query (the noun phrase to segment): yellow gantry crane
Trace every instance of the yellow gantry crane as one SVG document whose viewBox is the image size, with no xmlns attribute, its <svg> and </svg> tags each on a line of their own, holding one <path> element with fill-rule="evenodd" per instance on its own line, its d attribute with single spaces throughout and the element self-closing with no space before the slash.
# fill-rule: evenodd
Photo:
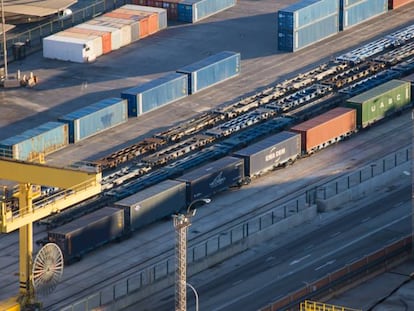
<svg viewBox="0 0 414 311">
<path fill-rule="evenodd" d="M 5 198 L 0 198 L 0 206 L 1 210 L 0 219 L 0 233 L 9 233 L 19 228 L 19 305 L 24 306 L 34 303 L 34 295 L 32 275 L 33 235 L 33 222 L 37 221 L 43 218 L 96 195 L 101 192 L 101 180 L 102 174 L 95 167 L 87 166 L 66 168 L 54 167 L 37 163 L 18 161 L 5 158 L 0 158 L 0 179 L 12 181 L 19 183 L 18 200 L 18 208 L 14 209 L 10 205 L 6 204 Z M 36 195 L 33 191 L 33 185 L 39 185 L 59 188 L 61 191 L 54 197 L 48 197 L 33 204 L 32 201 Z"/>
</svg>

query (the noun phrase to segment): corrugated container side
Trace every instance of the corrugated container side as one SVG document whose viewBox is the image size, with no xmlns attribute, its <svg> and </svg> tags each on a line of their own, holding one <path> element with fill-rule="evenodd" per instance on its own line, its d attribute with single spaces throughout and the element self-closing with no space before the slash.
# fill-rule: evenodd
<svg viewBox="0 0 414 311">
<path fill-rule="evenodd" d="M 340 30 L 344 30 L 375 17 L 388 11 L 388 0 L 365 0 L 343 8 L 340 12 Z"/>
<path fill-rule="evenodd" d="M 236 4 L 236 0 L 184 0 L 179 3 L 177 8 L 178 14 L 178 20 L 184 22 L 188 22 L 193 23 L 201 20 L 233 6 Z"/>
<path fill-rule="evenodd" d="M 326 18 L 302 28 L 293 31 L 284 29 L 278 29 L 278 49 L 283 51 L 287 51 L 294 52 L 334 35 L 339 32 L 338 15 L 337 13 Z"/>
<path fill-rule="evenodd" d="M 186 184 L 182 182 L 171 180 L 167 180 L 145 189 L 115 203 L 115 207 L 124 209 L 125 217 L 125 226 L 127 230 L 136 230 L 141 228 L 146 225 L 165 217 L 171 217 L 171 215 L 178 212 L 186 207 Z"/>
<path fill-rule="evenodd" d="M 97 22 L 92 20 L 89 21 L 75 26 L 75 28 L 79 28 L 96 30 L 101 31 L 107 31 L 111 33 L 111 48 L 112 50 L 116 50 L 120 48 L 121 46 L 121 30 L 117 28 L 99 25 L 99 24 L 103 24 L 101 22 Z"/>
<path fill-rule="evenodd" d="M 0 155 L 3 156 L 26 161 L 37 158 L 39 154 L 47 155 L 68 145 L 68 125 L 60 122 L 48 122 L 46 123 L 17 135 L 6 139 L 0 142 Z"/>
<path fill-rule="evenodd" d="M 238 185 L 244 181 L 244 159 L 228 156 L 200 167 L 189 172 L 176 179 L 176 180 L 186 182 L 187 186 L 187 204 L 197 199 L 208 198 L 221 191 L 225 190 L 230 187 Z"/>
<path fill-rule="evenodd" d="M 125 25 L 129 25 L 131 29 L 130 28 L 131 34 L 131 42 L 135 42 L 136 41 L 141 37 L 139 37 L 140 29 L 139 31 L 140 23 L 137 17 L 133 19 L 126 19 L 111 17 L 104 15 L 106 16 L 101 16 L 101 20 L 103 20 L 109 23 L 121 24 Z"/>
<path fill-rule="evenodd" d="M 69 61 L 83 63 L 95 59 L 95 56 L 91 54 L 92 50 L 85 47 L 86 41 L 84 40 L 67 37 L 61 37 L 56 35 L 52 35 L 47 37 L 43 39 L 43 56 L 46 58 L 56 59 L 65 61 Z"/>
<path fill-rule="evenodd" d="M 397 80 L 392 80 L 347 100 L 345 106 L 356 109 L 357 111 L 357 123 L 358 127 L 366 127 L 375 122 L 391 114 L 407 105 L 411 103 L 411 87 L 409 82 Z"/>
<path fill-rule="evenodd" d="M 77 27 L 72 27 L 65 30 L 69 32 L 88 34 L 89 35 L 96 35 L 101 37 L 102 41 L 102 53 L 105 54 L 109 53 L 112 49 L 111 44 L 111 33 L 107 31 L 103 31 L 88 29 Z"/>
<path fill-rule="evenodd" d="M 188 95 L 188 84 L 187 76 L 183 74 L 172 73 L 151 81 L 142 85 L 132 88 L 126 90 L 121 93 L 121 98 L 127 99 L 128 103 L 128 116 L 138 116 L 145 113 L 182 98 Z"/>
<path fill-rule="evenodd" d="M 149 7 L 142 5 L 125 5 L 120 8 L 122 9 L 135 10 L 145 12 L 153 12 L 158 14 L 158 26 L 159 30 L 161 30 L 167 28 L 167 8 L 171 7 L 170 6 L 170 3 L 165 3 L 165 8 Z M 176 8 L 176 4 L 173 3 L 175 6 Z"/>
<path fill-rule="evenodd" d="M 231 78 L 237 76 L 240 72 L 240 53 L 225 51 L 211 56 L 193 64 L 183 67 L 175 72 L 186 74 L 188 77 L 189 94 L 193 94 Z"/>
<path fill-rule="evenodd" d="M 322 19 L 324 19 L 328 16 L 339 13 L 339 4 L 338 0 L 303 0 L 279 11 L 278 14 L 278 27 L 281 28 L 293 30 L 315 23 Z"/>
<path fill-rule="evenodd" d="M 124 233 L 124 211 L 121 209 L 110 207 L 105 207 L 96 211 L 81 217 L 60 227 L 53 229 L 48 232 L 48 237 L 49 241 L 57 244 L 62 251 L 65 263 L 67 263 L 76 258 L 80 258 L 84 254 L 102 245 L 121 237 Z"/>
<path fill-rule="evenodd" d="M 301 153 L 301 134 L 284 131 L 264 139 L 256 143 L 234 153 L 233 156 L 244 158 L 245 176 L 254 177 L 274 168 L 284 164 L 290 161 L 294 161 Z"/>
<path fill-rule="evenodd" d="M 75 143 L 89 137 L 97 134 L 105 130 L 126 122 L 128 118 L 127 115 L 127 101 L 119 98 L 110 98 L 98 102 L 68 114 L 60 118 L 58 120 L 69 124 L 69 143 Z"/>
<path fill-rule="evenodd" d="M 68 37 L 78 39 L 85 40 L 85 43 L 92 53 L 97 57 L 101 56 L 103 54 L 102 45 L 102 37 L 97 35 L 83 33 L 71 32 L 70 30 L 67 30 L 59 32 L 55 35 L 62 37 Z"/>
<path fill-rule="evenodd" d="M 388 0 L 388 8 L 391 9 L 395 9 L 410 3 L 414 2 L 414 0 Z"/>
<path fill-rule="evenodd" d="M 338 107 L 333 109 L 314 118 L 294 126 L 289 130 L 301 134 L 301 145 L 303 153 L 311 153 L 324 147 L 340 138 L 344 137 L 354 132 L 356 128 L 356 110 L 351 108 Z"/>
</svg>

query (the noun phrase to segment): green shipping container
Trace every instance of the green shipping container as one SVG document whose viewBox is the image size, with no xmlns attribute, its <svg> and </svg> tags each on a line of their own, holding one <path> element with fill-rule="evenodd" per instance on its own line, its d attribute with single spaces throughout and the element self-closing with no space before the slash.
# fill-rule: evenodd
<svg viewBox="0 0 414 311">
<path fill-rule="evenodd" d="M 357 111 L 357 126 L 360 128 L 364 128 L 377 121 L 399 110 L 410 103 L 411 99 L 411 94 L 410 83 L 408 82 L 397 80 L 392 80 L 347 100 L 345 107 L 355 108 Z"/>
</svg>

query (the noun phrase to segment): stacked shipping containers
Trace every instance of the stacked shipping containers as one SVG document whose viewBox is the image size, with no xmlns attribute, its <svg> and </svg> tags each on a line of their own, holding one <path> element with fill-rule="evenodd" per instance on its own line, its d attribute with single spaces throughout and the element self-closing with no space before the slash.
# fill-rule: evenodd
<svg viewBox="0 0 414 311">
<path fill-rule="evenodd" d="M 278 12 L 278 50 L 294 52 L 335 34 L 339 32 L 338 18 L 339 20 L 339 4 L 338 0 L 304 0 L 288 7 Z"/>
<path fill-rule="evenodd" d="M 121 97 L 128 100 L 128 116 L 138 116 L 182 98 L 188 95 L 188 87 L 187 76 L 183 74 L 172 73 L 133 88 L 127 89 L 121 93 Z"/>
<path fill-rule="evenodd" d="M 86 138 L 123 123 L 127 121 L 128 117 L 127 113 L 128 109 L 127 105 L 127 101 L 119 98 L 110 98 L 98 102 L 68 114 L 60 118 L 59 121 L 69 124 L 69 143 L 75 143 Z"/>
<path fill-rule="evenodd" d="M 240 72 L 240 53 L 227 51 L 223 51 L 190 65 L 184 67 L 176 71 L 178 73 L 182 73 L 188 75 L 188 93 L 193 94 L 206 88 L 238 75 Z"/>
<path fill-rule="evenodd" d="M 340 30 L 345 30 L 360 23 L 364 22 L 372 18 L 384 13 L 388 12 L 388 0 L 340 0 L 340 13 L 339 18 Z"/>
<path fill-rule="evenodd" d="M 405 5 L 414 1 L 414 0 L 388 0 L 388 8 L 391 9 L 395 9 Z"/>
<path fill-rule="evenodd" d="M 166 10 L 158 8 L 150 8 L 142 6 L 127 5 L 79 25 L 43 39 L 43 53 L 44 57 L 77 62 L 91 62 L 101 55 L 117 49 L 166 28 L 167 24 Z"/>
<path fill-rule="evenodd" d="M 411 102 L 411 87 L 409 82 L 397 80 L 392 80 L 347 100 L 346 106 L 357 110 L 357 125 L 362 128 L 366 127 L 373 123 L 402 108 Z"/>
<path fill-rule="evenodd" d="M 26 131 L 21 134 L 8 138 L 0 142 L 0 156 L 21 160 L 29 161 L 36 158 L 41 154 L 46 155 L 51 153 L 68 145 L 68 125 L 60 122 L 47 122 L 47 123 Z"/>
</svg>

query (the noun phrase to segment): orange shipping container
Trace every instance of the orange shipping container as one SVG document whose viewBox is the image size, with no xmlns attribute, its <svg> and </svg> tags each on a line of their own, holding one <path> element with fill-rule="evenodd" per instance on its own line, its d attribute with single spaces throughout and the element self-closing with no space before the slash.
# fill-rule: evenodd
<svg viewBox="0 0 414 311">
<path fill-rule="evenodd" d="M 388 8 L 391 9 L 395 9 L 412 2 L 414 2 L 414 0 L 389 0 L 388 3 Z"/>
<path fill-rule="evenodd" d="M 331 110 L 314 118 L 297 125 L 291 128 L 291 131 L 296 132 L 301 134 L 302 153 L 311 153 L 343 138 L 353 133 L 356 129 L 356 110 L 351 108 L 338 107 Z"/>
<path fill-rule="evenodd" d="M 109 32 L 102 31 L 89 29 L 73 27 L 65 30 L 66 31 L 76 33 L 80 33 L 90 35 L 96 35 L 101 37 L 102 39 L 102 50 L 103 54 L 106 54 L 112 51 L 111 42 L 111 33 Z"/>
<path fill-rule="evenodd" d="M 157 13 L 153 13 L 142 11 L 135 10 L 136 13 L 135 14 L 141 17 L 149 19 L 148 20 L 148 34 L 152 34 L 158 31 L 159 31 L 159 26 L 158 15 Z"/>
</svg>

